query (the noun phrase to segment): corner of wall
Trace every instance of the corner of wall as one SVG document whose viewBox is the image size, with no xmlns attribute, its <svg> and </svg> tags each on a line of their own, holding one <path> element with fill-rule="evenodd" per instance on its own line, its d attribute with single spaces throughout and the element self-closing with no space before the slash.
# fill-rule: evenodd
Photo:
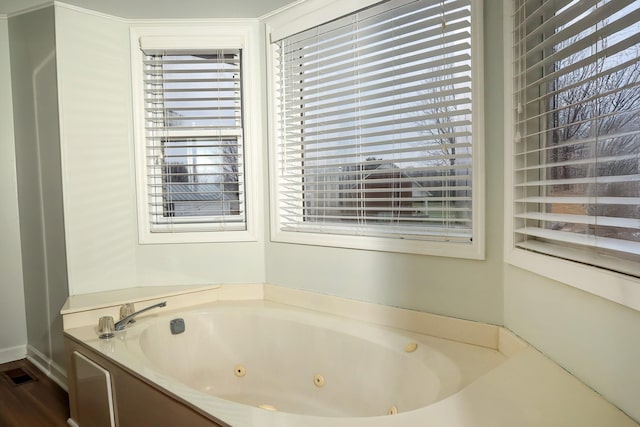
<svg viewBox="0 0 640 427">
<path fill-rule="evenodd" d="M 39 351 L 33 346 L 29 345 L 27 348 L 27 352 L 26 356 L 29 361 L 66 391 L 68 391 L 67 384 L 67 378 L 66 369 Z"/>
<path fill-rule="evenodd" d="M 0 121 L 0 197 L 3 201 L 3 207 L 0 211 L 0 254 L 0 270 L 2 274 L 3 288 L 0 303 L 0 324 L 11 324 L 12 328 L 6 328 L 0 336 L 0 363 L 23 358 L 26 353 L 27 333 L 22 265 L 20 227 L 20 217 L 18 207 L 18 193 L 16 167 L 16 155 L 13 106 L 9 29 L 9 23 L 6 16 L 1 16 L 0 21 L 0 91 L 3 95 L 0 99 L 0 117 L 7 119 Z"/>
<path fill-rule="evenodd" d="M 41 366 L 48 366 L 47 372 L 64 372 L 54 367 L 62 360 L 62 321 L 59 312 L 68 294 L 60 177 L 60 147 L 57 99 L 54 15 L 54 8 L 50 5 L 11 17 L 9 21 L 11 72 L 11 91 L 13 99 L 15 151 L 15 165 L 17 188 L 17 204 L 19 215 L 19 243 L 15 249 L 21 254 L 26 322 L 27 356 L 38 360 Z"/>
</svg>

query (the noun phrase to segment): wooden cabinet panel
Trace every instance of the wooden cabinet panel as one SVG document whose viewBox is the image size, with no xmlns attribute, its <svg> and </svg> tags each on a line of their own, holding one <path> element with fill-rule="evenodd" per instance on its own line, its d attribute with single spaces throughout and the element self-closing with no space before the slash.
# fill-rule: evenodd
<svg viewBox="0 0 640 427">
<path fill-rule="evenodd" d="M 115 371 L 114 376 L 115 393 L 117 397 L 119 427 L 162 426 L 178 426 L 203 427 L 224 426 L 214 422 L 184 405 L 125 372 Z"/>
<path fill-rule="evenodd" d="M 136 376 L 109 359 L 67 336 L 64 341 L 66 346 L 70 402 L 72 419 L 81 427 L 173 427 L 178 426 L 201 427 L 230 427 L 229 425 L 197 410 L 183 401 L 168 394 L 160 388 Z M 99 403 L 107 401 L 103 380 L 109 382 L 113 399 L 113 408 L 115 424 L 98 424 L 87 420 L 87 413 L 97 414 L 96 419 L 105 420 L 105 410 Z M 80 363 L 88 363 L 90 367 L 96 366 L 105 370 L 107 374 L 100 379 L 99 375 L 89 367 L 78 370 Z M 94 396 L 98 401 L 93 401 Z"/>
<path fill-rule="evenodd" d="M 75 391 L 77 395 L 76 401 L 78 406 L 78 410 L 76 422 L 82 427 L 115 427 L 115 419 L 111 383 L 111 376 L 109 372 L 101 366 L 74 350 L 72 357 L 73 368 L 76 384 Z"/>
</svg>

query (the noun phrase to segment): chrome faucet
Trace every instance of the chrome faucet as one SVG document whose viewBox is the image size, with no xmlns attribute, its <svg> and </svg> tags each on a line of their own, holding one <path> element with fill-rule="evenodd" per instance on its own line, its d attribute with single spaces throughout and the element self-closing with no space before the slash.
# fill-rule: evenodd
<svg viewBox="0 0 640 427">
<path fill-rule="evenodd" d="M 166 301 L 156 304 L 150 306 L 135 312 L 121 319 L 115 323 L 115 330 L 120 331 L 124 329 L 128 324 L 132 322 L 135 317 L 142 313 L 155 308 L 162 307 L 166 307 Z"/>
</svg>

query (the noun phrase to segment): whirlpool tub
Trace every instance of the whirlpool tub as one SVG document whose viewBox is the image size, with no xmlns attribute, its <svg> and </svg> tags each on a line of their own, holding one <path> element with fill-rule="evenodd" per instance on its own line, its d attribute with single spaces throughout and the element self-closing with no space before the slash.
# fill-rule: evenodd
<svg viewBox="0 0 640 427">
<path fill-rule="evenodd" d="M 504 356 L 496 350 L 419 334 L 267 301 L 221 302 L 199 306 L 186 310 L 166 311 L 140 318 L 137 323 L 108 340 L 83 340 L 123 367 L 198 410 L 232 426 L 313 426 L 317 425 L 356 426 L 364 425 L 387 426 L 411 425 L 425 408 L 452 395 L 503 362 Z"/>
</svg>

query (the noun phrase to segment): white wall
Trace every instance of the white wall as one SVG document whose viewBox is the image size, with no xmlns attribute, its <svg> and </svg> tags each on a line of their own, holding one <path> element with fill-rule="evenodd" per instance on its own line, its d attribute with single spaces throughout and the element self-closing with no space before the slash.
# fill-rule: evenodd
<svg viewBox="0 0 640 427">
<path fill-rule="evenodd" d="M 68 295 L 67 288 L 65 249 L 62 209 L 62 194 L 58 123 L 53 6 L 43 9 L 9 18 L 10 53 L 16 162 L 22 265 L 27 324 L 28 355 L 58 379 L 64 375 L 62 321 L 59 312 Z"/>
<path fill-rule="evenodd" d="M 3 206 L 0 210 L 0 259 L 0 295 L 0 325 L 11 325 L 0 329 L 0 364 L 21 358 L 26 355 L 27 334 L 20 243 L 17 189 L 11 83 L 8 21 L 4 18 L 0 18 L 0 93 L 4 94 L 0 99 L 0 198 L 3 202 Z"/>
<path fill-rule="evenodd" d="M 257 242 L 139 245 L 136 224 L 136 212 L 130 64 L 129 22 L 56 4 L 56 41 L 58 56 L 58 84 L 60 97 L 64 195 L 70 294 L 80 294 L 138 286 L 265 282 L 264 247 L 261 234 Z M 262 144 L 261 140 L 246 143 Z"/>
<path fill-rule="evenodd" d="M 508 265 L 505 276 L 505 325 L 605 397 L 640 422 L 640 370 L 638 364 L 640 360 L 640 312 L 568 286 Z"/>
</svg>

